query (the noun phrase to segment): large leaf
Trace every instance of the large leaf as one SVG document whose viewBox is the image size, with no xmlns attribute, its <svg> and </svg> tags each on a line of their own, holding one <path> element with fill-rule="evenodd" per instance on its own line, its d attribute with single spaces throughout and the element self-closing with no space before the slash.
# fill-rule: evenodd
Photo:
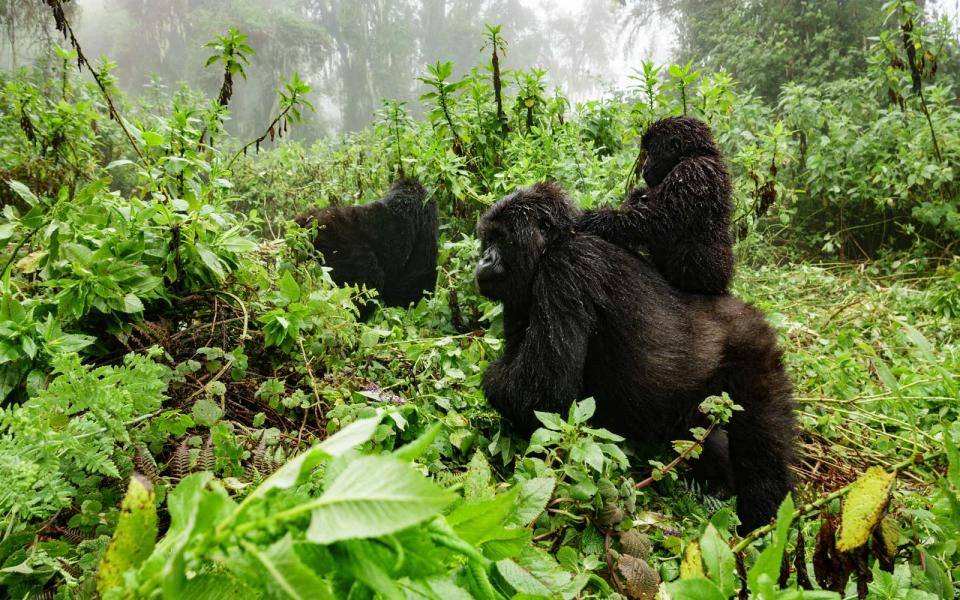
<svg viewBox="0 0 960 600">
<path fill-rule="evenodd" d="M 242 542 L 244 548 L 260 568 L 260 584 L 269 597 L 282 599 L 289 598 L 300 600 L 334 598 L 327 583 L 304 564 L 296 552 L 291 535 L 287 534 L 284 538 L 276 542 L 266 549 L 260 548 L 250 543 Z"/>
<path fill-rule="evenodd" d="M 330 458 L 340 456 L 369 440 L 373 435 L 380 421 L 380 416 L 355 421 L 321 443 L 302 453 L 289 461 L 272 475 L 250 494 L 244 502 L 244 506 L 252 500 L 263 496 L 273 489 L 287 489 L 293 486 L 320 463 Z"/>
<path fill-rule="evenodd" d="M 122 502 L 119 520 L 110 544 L 99 566 L 97 573 L 97 590 L 103 596 L 110 590 L 121 585 L 126 570 L 138 568 L 141 564 L 153 551 L 158 531 L 154 489 L 149 481 L 137 473 L 130 480 L 126 494 Z"/>
<path fill-rule="evenodd" d="M 162 583 L 164 595 L 169 598 L 184 597 L 184 587 L 187 583 L 185 564 L 185 553 L 191 542 L 198 537 L 210 532 L 216 524 L 235 511 L 236 505 L 220 484 L 212 483 L 212 473 L 206 471 L 187 476 L 168 496 L 167 506 L 171 521 L 169 530 L 143 568 L 146 576 L 156 576 Z"/>
<path fill-rule="evenodd" d="M 514 559 L 505 559 L 496 562 L 496 569 L 500 576 L 521 596 L 541 596 L 549 598 L 573 598 L 579 593 L 583 585 L 579 582 L 572 587 L 573 578 L 570 573 L 562 569 L 555 559 L 544 551 L 528 545 L 521 555 Z"/>
<path fill-rule="evenodd" d="M 681 579 L 667 585 L 667 588 L 672 598 L 688 600 L 727 600 L 728 596 L 723 593 L 712 581 L 701 577 L 695 577 L 687 579 Z"/>
<path fill-rule="evenodd" d="M 311 510 L 311 522 L 307 532 L 307 539 L 317 544 L 328 544 L 342 540 L 382 536 L 407 528 L 425 520 L 436 514 L 453 500 L 453 494 L 441 489 L 406 463 L 390 456 L 363 456 L 351 462 L 318 499 L 309 502 L 302 508 Z"/>
<path fill-rule="evenodd" d="M 888 473 L 881 467 L 871 467 L 852 485 L 843 506 L 841 528 L 836 547 L 840 552 L 848 552 L 865 544 L 874 528 L 882 517 L 889 500 L 896 473 Z"/>
<path fill-rule="evenodd" d="M 776 528 L 771 542 L 761 553 L 747 575 L 750 590 L 756 592 L 760 589 L 760 577 L 766 575 L 770 582 L 777 582 L 782 562 L 782 559 L 786 546 L 790 525 L 794 517 L 794 505 L 792 497 L 789 494 L 778 509 Z"/>
<path fill-rule="evenodd" d="M 729 546 L 721 537 L 714 525 L 709 524 L 701 540 L 701 548 L 703 560 L 709 577 L 726 597 L 730 597 L 738 590 L 738 579 L 736 573 L 735 556 Z"/>
<path fill-rule="evenodd" d="M 515 513 L 511 518 L 510 522 L 517 525 L 526 526 L 543 512 L 549 502 L 555 486 L 555 479 L 550 477 L 541 477 L 524 481 L 518 484 L 520 490 Z"/>
<path fill-rule="evenodd" d="M 473 545 L 478 546 L 491 539 L 495 539 L 495 532 L 499 531 L 515 510 L 517 498 L 520 490 L 518 485 L 510 490 L 497 496 L 493 499 L 461 504 L 451 513 L 446 518 L 447 522 L 454 530 L 458 537 Z"/>
</svg>

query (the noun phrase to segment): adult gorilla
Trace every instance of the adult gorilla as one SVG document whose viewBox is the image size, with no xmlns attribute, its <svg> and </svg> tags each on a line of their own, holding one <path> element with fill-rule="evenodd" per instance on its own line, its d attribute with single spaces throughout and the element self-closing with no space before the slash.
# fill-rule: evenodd
<svg viewBox="0 0 960 600">
<path fill-rule="evenodd" d="M 417 180 L 401 179 L 379 201 L 364 205 L 314 209 L 298 217 L 295 221 L 302 227 L 318 226 L 313 246 L 322 254 L 325 264 L 332 268 L 331 277 L 339 285 L 361 285 L 378 290 L 383 305 L 406 307 L 434 289 L 437 277 L 438 209 L 435 199 L 427 200 L 427 191 Z M 366 320 L 376 307 L 371 302 L 360 307 L 360 317 Z"/>
<path fill-rule="evenodd" d="M 554 184 L 540 184 L 503 198 L 483 216 L 477 228 L 484 247 L 475 278 L 483 295 L 504 303 L 505 354 L 484 373 L 483 385 L 488 401 L 519 431 L 527 435 L 536 425 L 534 410 L 563 413 L 574 399 L 593 396 L 596 401 L 595 423 L 641 443 L 667 443 L 699 423 L 697 406 L 705 397 L 726 391 L 745 410 L 735 413 L 726 430 L 709 442 L 699 461 L 732 478 L 743 532 L 768 522 L 792 486 L 788 468 L 793 442 L 794 425 L 790 383 L 785 374 L 774 334 L 758 310 L 731 296 L 686 295 L 673 289 L 651 265 L 601 238 L 575 231 L 579 213 Z"/>
</svg>

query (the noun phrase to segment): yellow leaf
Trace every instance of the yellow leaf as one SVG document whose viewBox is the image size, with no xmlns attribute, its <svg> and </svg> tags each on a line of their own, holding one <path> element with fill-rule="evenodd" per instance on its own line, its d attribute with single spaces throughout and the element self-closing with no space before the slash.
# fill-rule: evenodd
<svg viewBox="0 0 960 600">
<path fill-rule="evenodd" d="M 871 467 L 854 483 L 844 503 L 842 514 L 840 535 L 836 543 L 837 551 L 848 552 L 862 546 L 867 542 L 872 531 L 879 522 L 888 504 L 896 473 L 887 473 L 882 467 Z"/>
<path fill-rule="evenodd" d="M 702 555 L 699 540 L 694 540 L 686 548 L 680 567 L 680 579 L 686 579 L 705 576 L 702 560 Z"/>
<path fill-rule="evenodd" d="M 108 548 L 99 566 L 97 574 L 97 589 L 102 597 L 107 591 L 121 585 L 123 581 L 123 575 L 127 570 L 137 568 L 153 551 L 157 535 L 157 517 L 153 485 L 145 477 L 135 473 L 131 479 L 122 503 L 118 524 Z"/>
</svg>

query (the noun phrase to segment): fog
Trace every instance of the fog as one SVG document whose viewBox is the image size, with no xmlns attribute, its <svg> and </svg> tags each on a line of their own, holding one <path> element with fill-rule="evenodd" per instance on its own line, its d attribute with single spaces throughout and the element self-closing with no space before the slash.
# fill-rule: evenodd
<svg viewBox="0 0 960 600">
<path fill-rule="evenodd" d="M 669 61 L 673 35 L 670 23 L 659 19 L 625 28 L 624 11 L 617 2 L 562 0 L 394 0 L 389 2 L 274 0 L 241 3 L 235 0 L 170 0 L 144 3 L 138 0 L 77 0 L 77 32 L 88 56 L 108 55 L 116 63 L 121 86 L 131 93 L 169 91 L 182 81 L 214 95 L 222 73 L 203 67 L 211 51 L 202 45 L 234 26 L 249 37 L 248 43 L 258 52 L 247 69 L 247 80 L 237 79 L 231 108 L 235 119 L 230 128 L 241 133 L 263 121 L 276 99 L 275 89 L 295 71 L 312 86 L 317 113 L 298 133 L 308 137 L 323 133 L 361 129 L 371 121 L 385 98 L 406 101 L 413 115 L 422 110 L 418 97 L 427 91 L 417 77 L 424 74 L 426 63 L 453 61 L 455 77 L 490 63 L 490 50 L 484 50 L 484 24 L 500 24 L 508 48 L 501 65 L 506 69 L 545 68 L 548 91 L 558 86 L 574 101 L 601 98 L 608 90 L 625 87 L 631 72 L 644 60 Z"/>
<path fill-rule="evenodd" d="M 277 89 L 296 72 L 313 87 L 310 99 L 318 109 L 295 134 L 305 138 L 361 129 L 374 120 L 384 98 L 402 100 L 413 115 L 421 114 L 422 104 L 417 98 L 428 90 L 418 80 L 428 63 L 453 61 L 455 77 L 490 64 L 490 50 L 484 48 L 485 24 L 500 24 L 508 48 L 501 67 L 508 70 L 546 69 L 546 90 L 558 87 L 574 102 L 601 98 L 630 84 L 629 77 L 644 59 L 664 64 L 675 58 L 676 24 L 657 10 L 672 4 L 663 0 L 261 0 L 74 0 L 70 17 L 87 57 L 106 56 L 117 65 L 113 75 L 132 98 L 165 99 L 183 83 L 214 96 L 222 80 L 222 66 L 204 67 L 213 50 L 204 45 L 236 26 L 256 52 L 246 69 L 246 79 L 236 77 L 229 129 L 244 136 L 259 128 L 277 108 Z M 0 0 L 0 23 L 10 36 L 19 28 L 19 42 L 0 46 L 0 67 L 28 63 L 42 45 L 44 33 L 50 41 L 49 10 L 40 0 Z M 956 16 L 960 10 L 960 0 L 926 2 L 929 12 Z"/>
</svg>

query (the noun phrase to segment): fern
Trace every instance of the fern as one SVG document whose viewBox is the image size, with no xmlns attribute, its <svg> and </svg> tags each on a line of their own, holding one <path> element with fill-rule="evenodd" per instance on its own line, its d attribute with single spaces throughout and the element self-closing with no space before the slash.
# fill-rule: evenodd
<svg viewBox="0 0 960 600">
<path fill-rule="evenodd" d="M 118 449 L 134 443 L 131 425 L 159 409 L 164 401 L 170 369 L 154 360 L 158 352 L 154 351 L 148 355 L 130 354 L 125 357 L 123 365 L 92 368 L 82 365 L 77 354 L 66 354 L 53 359 L 54 377 L 47 388 L 21 405 L 0 409 L 0 482 L 0 514 L 10 513 L 24 519 L 43 518 L 70 505 L 79 472 L 116 478 L 121 476 L 114 458 Z"/>
</svg>

